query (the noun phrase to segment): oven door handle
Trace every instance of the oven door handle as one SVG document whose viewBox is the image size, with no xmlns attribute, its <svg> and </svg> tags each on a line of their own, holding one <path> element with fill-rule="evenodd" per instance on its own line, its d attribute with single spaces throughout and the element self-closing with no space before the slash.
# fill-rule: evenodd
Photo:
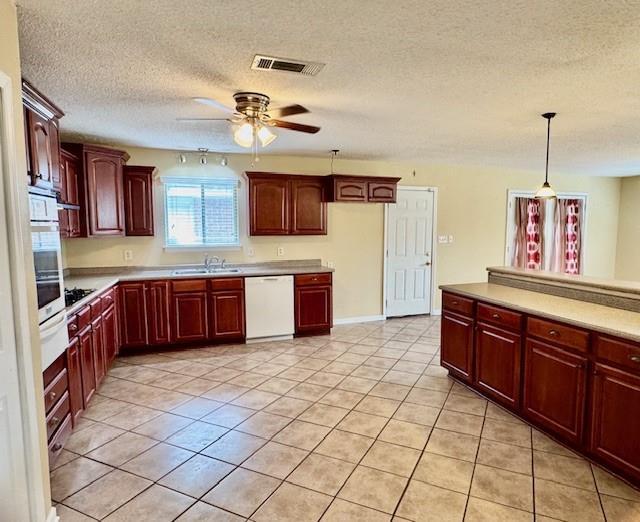
<svg viewBox="0 0 640 522">
<path fill-rule="evenodd" d="M 43 341 L 47 339 L 53 335 L 62 328 L 62 326 L 66 327 L 67 320 L 67 316 L 66 311 L 61 312 L 63 313 L 58 314 L 58 318 L 54 318 L 53 320 L 47 321 L 40 327 L 40 336 Z"/>
</svg>

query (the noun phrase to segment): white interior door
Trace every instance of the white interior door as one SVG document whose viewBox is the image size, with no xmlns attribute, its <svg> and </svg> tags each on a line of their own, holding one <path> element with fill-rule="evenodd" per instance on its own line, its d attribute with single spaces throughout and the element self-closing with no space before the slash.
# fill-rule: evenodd
<svg viewBox="0 0 640 522">
<path fill-rule="evenodd" d="M 397 203 L 388 205 L 387 221 L 386 298 L 386 316 L 403 316 L 431 313 L 432 246 L 434 213 L 434 190 L 404 188 L 398 187 Z"/>
</svg>

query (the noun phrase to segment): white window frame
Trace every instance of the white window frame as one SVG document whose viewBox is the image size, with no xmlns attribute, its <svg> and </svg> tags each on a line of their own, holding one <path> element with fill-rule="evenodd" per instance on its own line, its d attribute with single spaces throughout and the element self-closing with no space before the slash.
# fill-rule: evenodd
<svg viewBox="0 0 640 522">
<path fill-rule="evenodd" d="M 164 251 L 200 251 L 204 252 L 213 251 L 233 251 L 242 249 L 242 214 L 241 209 L 243 197 L 242 184 L 238 178 L 224 177 L 226 178 L 207 178 L 177 177 L 162 177 L 161 180 L 163 187 L 163 219 Z M 236 211 L 236 219 L 237 241 L 234 243 L 215 245 L 173 245 L 168 244 L 168 218 L 167 185 L 178 184 L 188 184 L 207 183 L 217 180 L 232 181 L 236 184 L 236 196 L 237 200 Z"/>
<path fill-rule="evenodd" d="M 504 266 L 511 266 L 511 254 L 510 249 L 514 239 L 513 234 L 515 226 L 515 202 L 516 198 L 533 198 L 535 195 L 535 191 L 525 190 L 508 190 L 507 197 L 506 220 Z M 588 193 L 580 192 L 557 192 L 558 199 L 577 199 L 582 201 L 583 207 L 583 221 L 581 242 L 580 263 L 582 276 L 586 273 L 586 268 L 587 234 L 588 214 L 587 210 L 588 202 Z M 546 224 L 553 223 L 547 220 Z"/>
</svg>

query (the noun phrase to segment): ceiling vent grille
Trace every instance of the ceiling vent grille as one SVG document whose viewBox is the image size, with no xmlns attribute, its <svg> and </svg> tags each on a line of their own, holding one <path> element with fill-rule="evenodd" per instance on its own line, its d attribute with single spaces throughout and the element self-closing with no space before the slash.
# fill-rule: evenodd
<svg viewBox="0 0 640 522">
<path fill-rule="evenodd" d="M 252 64 L 251 69 L 256 70 L 271 70 L 294 73 L 309 76 L 316 76 L 326 64 L 317 62 L 308 62 L 262 55 L 255 55 Z"/>
</svg>

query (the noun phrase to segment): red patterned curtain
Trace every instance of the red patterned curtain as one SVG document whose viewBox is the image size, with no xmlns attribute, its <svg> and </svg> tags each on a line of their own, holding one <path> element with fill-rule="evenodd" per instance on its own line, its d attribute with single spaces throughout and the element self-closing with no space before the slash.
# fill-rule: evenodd
<svg viewBox="0 0 640 522">
<path fill-rule="evenodd" d="M 565 263 L 564 272 L 568 274 L 581 274 L 581 233 L 583 216 L 582 215 L 582 201 L 577 199 L 567 199 L 565 200 L 559 200 L 557 204 L 563 204 L 565 207 L 566 220 L 563 226 L 565 235 L 565 251 L 564 255 Z"/>
<path fill-rule="evenodd" d="M 514 243 L 512 249 L 513 254 L 511 262 L 512 266 L 521 268 L 540 269 L 542 265 L 542 251 L 543 247 L 542 234 L 542 230 L 544 218 L 544 207 L 540 200 L 532 198 L 516 198 L 515 205 L 515 224 Z"/>
</svg>

